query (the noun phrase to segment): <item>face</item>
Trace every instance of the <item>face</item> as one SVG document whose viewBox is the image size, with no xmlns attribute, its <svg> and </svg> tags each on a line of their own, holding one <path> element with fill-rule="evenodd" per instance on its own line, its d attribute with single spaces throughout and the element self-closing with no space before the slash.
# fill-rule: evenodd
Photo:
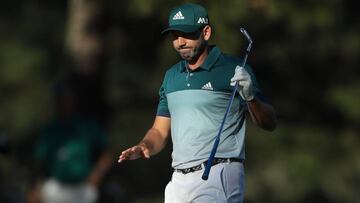
<svg viewBox="0 0 360 203">
<path fill-rule="evenodd" d="M 206 27 L 202 29 L 193 33 L 185 33 L 177 31 L 173 31 L 172 33 L 173 39 L 173 45 L 175 49 L 180 55 L 182 58 L 190 63 L 195 63 L 199 57 L 203 52 L 207 46 L 208 34 L 206 31 Z"/>
</svg>

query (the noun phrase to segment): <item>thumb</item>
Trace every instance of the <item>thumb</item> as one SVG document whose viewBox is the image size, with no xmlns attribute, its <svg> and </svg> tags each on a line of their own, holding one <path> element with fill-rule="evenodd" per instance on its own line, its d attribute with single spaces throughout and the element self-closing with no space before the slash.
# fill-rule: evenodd
<svg viewBox="0 0 360 203">
<path fill-rule="evenodd" d="M 150 157 L 150 152 L 148 148 L 146 147 L 142 147 L 142 154 L 144 158 L 149 159 Z"/>
</svg>

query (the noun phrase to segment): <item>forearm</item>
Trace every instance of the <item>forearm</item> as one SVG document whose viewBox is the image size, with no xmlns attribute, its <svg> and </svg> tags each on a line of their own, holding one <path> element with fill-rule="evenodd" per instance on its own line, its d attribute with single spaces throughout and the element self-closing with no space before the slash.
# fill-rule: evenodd
<svg viewBox="0 0 360 203">
<path fill-rule="evenodd" d="M 91 172 L 91 173 L 88 178 L 88 182 L 89 182 L 95 186 L 98 186 L 105 175 L 111 166 L 112 162 L 112 158 L 109 152 L 108 153 L 107 151 L 102 154 Z"/>
<path fill-rule="evenodd" d="M 252 119 L 252 121 L 265 130 L 272 131 L 276 128 L 277 121 L 275 111 L 273 107 L 257 98 L 255 98 L 252 100 L 247 102 L 249 112 Z"/>
<path fill-rule="evenodd" d="M 154 125 L 148 131 L 145 135 L 143 139 L 136 145 L 123 151 L 119 157 L 118 162 L 120 163 L 126 160 L 134 160 L 142 157 L 148 159 L 152 155 L 156 154 L 162 150 L 165 146 L 168 139 L 170 128 L 170 118 L 158 116 L 155 119 Z"/>
<path fill-rule="evenodd" d="M 240 85 L 238 90 L 241 97 L 247 102 L 248 110 L 252 119 L 252 121 L 265 130 L 272 131 L 275 129 L 277 121 L 276 122 L 276 117 L 274 108 L 270 105 L 264 102 L 257 98 L 253 90 L 253 84 L 252 80 L 253 80 L 251 76 L 245 68 L 237 65 L 233 78 L 231 78 L 231 85 Z"/>
<path fill-rule="evenodd" d="M 145 147 L 149 149 L 150 155 L 154 155 L 158 153 L 166 146 L 167 140 L 167 136 L 162 135 L 160 131 L 155 128 L 150 128 L 144 137 L 139 144 L 140 145 L 145 145 Z"/>
</svg>

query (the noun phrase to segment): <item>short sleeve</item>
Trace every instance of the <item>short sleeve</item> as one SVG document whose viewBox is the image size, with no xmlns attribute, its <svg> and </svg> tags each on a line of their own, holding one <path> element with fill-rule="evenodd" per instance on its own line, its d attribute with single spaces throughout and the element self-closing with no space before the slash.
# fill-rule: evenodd
<svg viewBox="0 0 360 203">
<path fill-rule="evenodd" d="M 165 77 L 161 86 L 159 90 L 159 101 L 157 109 L 157 113 L 156 114 L 157 116 L 170 117 L 170 113 L 168 107 L 167 99 L 166 94 L 166 74 Z"/>
</svg>

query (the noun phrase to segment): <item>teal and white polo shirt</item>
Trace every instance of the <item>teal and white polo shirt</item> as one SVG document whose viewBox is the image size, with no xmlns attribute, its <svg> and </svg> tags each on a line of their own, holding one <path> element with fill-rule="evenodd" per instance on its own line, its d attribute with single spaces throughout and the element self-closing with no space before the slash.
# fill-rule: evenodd
<svg viewBox="0 0 360 203">
<path fill-rule="evenodd" d="M 232 93 L 233 88 L 230 84 L 230 79 L 234 76 L 235 67 L 242 64 L 242 60 L 236 57 L 230 56 L 222 53 L 216 46 L 212 46 L 209 54 L 205 62 L 200 67 L 193 71 L 187 68 L 187 64 L 184 60 L 172 66 L 166 73 L 161 87 L 159 91 L 160 99 L 157 111 L 157 116 L 171 117 L 171 136 L 173 144 L 172 160 L 172 167 L 180 169 L 194 166 L 203 162 L 208 158 L 217 135 L 228 104 Z M 217 152 L 215 157 L 228 158 L 232 157 L 244 159 L 245 155 L 244 141 L 245 135 L 245 121 L 242 126 L 239 126 L 242 119 L 241 109 L 246 107 L 245 101 L 237 94 L 230 110 L 224 126 Z M 250 67 L 246 65 L 246 69 L 252 77 L 255 96 L 261 99 L 264 98 L 259 87 L 255 77 Z"/>
</svg>

